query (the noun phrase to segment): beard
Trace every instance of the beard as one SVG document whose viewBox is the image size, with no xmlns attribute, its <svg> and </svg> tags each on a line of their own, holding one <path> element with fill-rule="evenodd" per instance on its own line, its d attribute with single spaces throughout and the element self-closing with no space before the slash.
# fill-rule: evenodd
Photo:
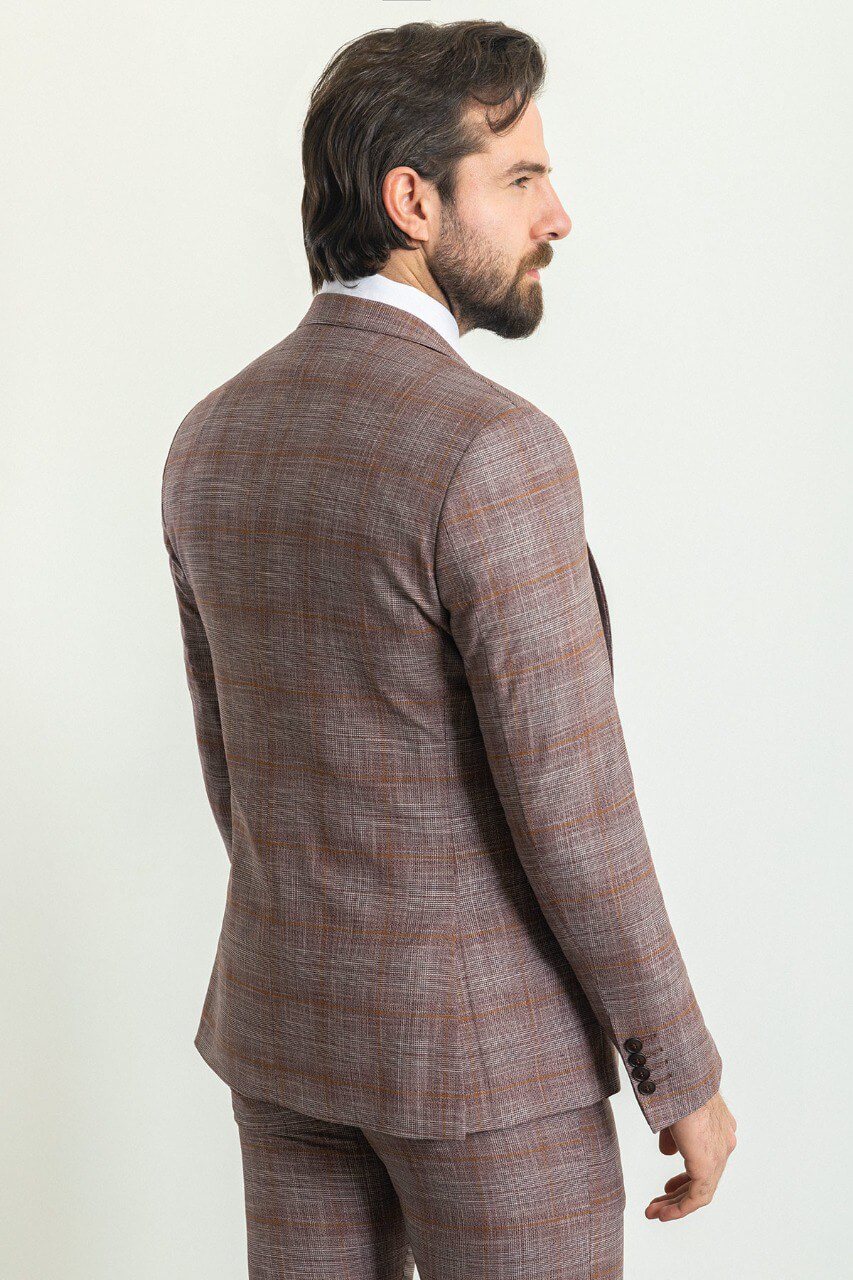
<svg viewBox="0 0 853 1280">
<path fill-rule="evenodd" d="M 511 273 L 479 234 L 466 226 L 457 216 L 453 205 L 445 203 L 442 210 L 441 234 L 428 263 L 433 278 L 446 297 L 458 324 L 468 330 L 479 328 L 489 330 L 504 338 L 522 338 L 533 334 L 543 315 L 543 296 L 540 283 L 525 274 L 529 269 L 548 265 L 554 253 L 550 245 L 540 246 L 533 257 Z"/>
</svg>

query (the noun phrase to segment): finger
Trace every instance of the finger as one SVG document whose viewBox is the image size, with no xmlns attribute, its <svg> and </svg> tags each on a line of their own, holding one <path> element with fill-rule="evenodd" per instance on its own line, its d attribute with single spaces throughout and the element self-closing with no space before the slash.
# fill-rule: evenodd
<svg viewBox="0 0 853 1280">
<path fill-rule="evenodd" d="M 665 1192 L 658 1196 L 654 1197 L 652 1203 L 668 1199 L 672 1194 L 684 1186 L 691 1179 L 687 1173 L 682 1173 L 669 1179 L 665 1184 Z"/>
<path fill-rule="evenodd" d="M 666 1221 L 678 1219 L 685 1217 L 710 1203 L 713 1198 L 713 1191 L 709 1188 L 696 1188 L 692 1187 L 681 1197 L 675 1199 L 673 1203 L 663 1206 L 660 1210 L 658 1216 L 661 1221 Z"/>
<path fill-rule="evenodd" d="M 656 1197 L 648 1204 L 646 1212 L 648 1217 L 659 1217 L 661 1210 L 682 1204 L 684 1200 L 690 1196 L 694 1189 L 688 1177 L 686 1181 L 682 1180 L 679 1186 L 673 1188 L 666 1193 Z"/>
<path fill-rule="evenodd" d="M 652 1197 L 651 1204 L 671 1204 L 674 1199 L 679 1198 L 689 1191 L 689 1186 L 681 1183 L 680 1187 L 674 1187 L 668 1192 L 664 1192 L 659 1196 Z"/>
<path fill-rule="evenodd" d="M 687 1192 L 687 1188 L 680 1188 L 679 1190 L 656 1197 L 652 1200 L 646 1208 L 646 1216 L 652 1218 L 659 1217 L 662 1210 L 667 1207 L 679 1202 Z"/>
<path fill-rule="evenodd" d="M 678 1192 L 671 1195 L 667 1195 L 654 1198 L 646 1208 L 646 1215 L 649 1217 L 658 1217 L 663 1210 L 677 1202 L 682 1197 Z"/>
</svg>

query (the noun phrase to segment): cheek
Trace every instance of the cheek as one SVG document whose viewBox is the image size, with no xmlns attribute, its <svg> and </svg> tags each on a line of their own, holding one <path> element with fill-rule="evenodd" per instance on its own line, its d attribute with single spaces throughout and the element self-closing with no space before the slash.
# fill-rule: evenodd
<svg viewBox="0 0 853 1280">
<path fill-rule="evenodd" d="M 520 265 L 531 252 L 529 217 L 522 200 L 509 193 L 495 200 L 470 198 L 459 211 L 465 230 L 465 238 L 470 250 L 481 259 L 485 257 L 500 275 L 511 276 L 519 271 Z"/>
<path fill-rule="evenodd" d="M 460 214 L 468 235 L 476 240 L 499 241 L 505 243 L 512 234 L 514 227 L 514 213 L 511 198 L 504 201 L 475 196 L 467 201 L 460 209 Z"/>
</svg>

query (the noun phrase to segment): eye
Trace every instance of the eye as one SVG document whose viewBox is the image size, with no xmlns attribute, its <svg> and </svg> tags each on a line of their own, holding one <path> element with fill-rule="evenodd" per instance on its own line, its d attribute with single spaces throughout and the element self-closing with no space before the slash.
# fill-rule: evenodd
<svg viewBox="0 0 853 1280">
<path fill-rule="evenodd" d="M 527 183 L 530 179 L 529 175 L 525 175 L 516 179 L 513 185 L 517 185 L 520 183 Z"/>
</svg>

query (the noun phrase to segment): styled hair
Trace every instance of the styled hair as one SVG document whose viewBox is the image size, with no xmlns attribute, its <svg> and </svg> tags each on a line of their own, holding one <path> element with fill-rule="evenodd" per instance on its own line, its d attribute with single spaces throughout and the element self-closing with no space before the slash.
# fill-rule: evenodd
<svg viewBox="0 0 853 1280">
<path fill-rule="evenodd" d="M 475 101 L 488 108 L 510 106 L 495 118 L 486 110 L 486 125 L 496 135 L 510 128 L 541 89 L 545 74 L 545 54 L 532 37 L 499 21 L 473 20 L 448 23 L 414 22 L 362 34 L 339 49 L 325 67 L 311 94 L 302 134 L 303 197 L 301 215 L 313 293 L 326 280 L 347 281 L 379 271 L 394 248 L 412 249 L 411 241 L 386 213 L 380 192 L 384 176 L 394 167 L 406 165 L 434 184 L 442 203 L 454 204 L 457 164 L 464 156 L 486 149 L 486 130 L 463 117 Z"/>
</svg>

